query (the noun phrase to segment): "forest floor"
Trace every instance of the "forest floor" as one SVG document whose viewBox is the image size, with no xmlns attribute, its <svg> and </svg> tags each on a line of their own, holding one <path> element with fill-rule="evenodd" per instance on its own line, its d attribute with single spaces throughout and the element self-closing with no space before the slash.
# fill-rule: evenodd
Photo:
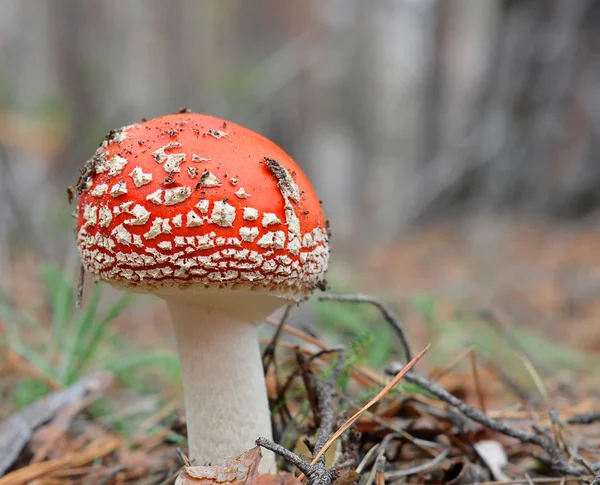
<svg viewBox="0 0 600 485">
<path fill-rule="evenodd" d="M 576 226 L 495 222 L 483 225 L 438 225 L 413 231 L 390 245 L 373 249 L 358 263 L 336 264 L 330 275 L 331 298 L 310 303 L 267 322 L 260 331 L 265 351 L 268 390 L 274 414 L 275 440 L 293 453 L 280 460 L 281 473 L 277 478 L 252 474 L 259 459 L 255 451 L 223 466 L 222 472 L 250 468 L 231 483 L 299 485 L 298 466 L 314 484 L 361 485 L 400 483 L 462 484 L 473 483 L 518 484 L 590 483 L 600 469 L 600 305 L 600 232 L 590 224 Z M 109 290 L 103 296 L 88 283 L 83 310 L 72 312 L 72 285 L 62 272 L 48 267 L 40 279 L 38 261 L 29 256 L 11 275 L 11 292 L 1 301 L 0 326 L 4 336 L 0 350 L 0 485 L 124 484 L 173 484 L 186 458 L 185 418 L 170 326 L 163 305 L 144 298 L 124 299 Z M 348 423 L 351 427 L 324 452 L 326 467 L 341 466 L 335 475 L 310 463 L 327 437 Z M 215 480 L 192 478 L 206 470 L 185 467 L 180 483 L 215 484 Z M 406 363 L 426 349 L 420 361 Z"/>
</svg>

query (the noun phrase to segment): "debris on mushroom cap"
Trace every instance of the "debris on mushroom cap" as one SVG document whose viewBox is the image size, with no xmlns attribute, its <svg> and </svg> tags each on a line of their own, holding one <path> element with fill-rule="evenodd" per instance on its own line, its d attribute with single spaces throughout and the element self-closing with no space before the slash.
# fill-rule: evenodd
<svg viewBox="0 0 600 485">
<path fill-rule="evenodd" d="M 325 219 L 318 199 L 309 181 L 292 159 L 274 143 L 244 127 L 227 122 L 227 133 L 223 132 L 224 120 L 209 116 L 185 112 L 145 121 L 111 132 L 83 168 L 75 190 L 79 194 L 77 216 L 77 241 L 81 258 L 86 269 L 97 278 L 113 285 L 141 292 L 161 291 L 173 287 L 229 288 L 273 292 L 285 297 L 300 299 L 322 285 L 328 262 L 328 234 Z M 202 167 L 198 170 L 198 153 L 202 154 Z M 229 175 L 232 183 L 222 183 Z"/>
</svg>

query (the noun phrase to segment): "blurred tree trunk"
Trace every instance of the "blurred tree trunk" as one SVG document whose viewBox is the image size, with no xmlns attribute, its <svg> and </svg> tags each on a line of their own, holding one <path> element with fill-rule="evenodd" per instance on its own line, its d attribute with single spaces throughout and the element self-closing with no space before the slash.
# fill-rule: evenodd
<svg viewBox="0 0 600 485">
<path fill-rule="evenodd" d="M 600 2 L 588 0 L 503 0 L 500 4 L 492 45 L 487 60 L 487 72 L 478 88 L 480 95 L 470 110 L 470 122 L 462 129 L 446 125 L 446 141 L 439 153 L 433 168 L 422 179 L 422 191 L 430 196 L 421 205 L 416 204 L 415 217 L 431 217 L 437 214 L 448 214 L 449 207 L 484 214 L 509 211 L 534 215 L 579 216 L 597 208 L 600 201 L 600 167 L 598 160 L 600 125 L 600 106 L 597 102 L 597 83 L 600 78 Z M 438 107 L 439 112 L 450 101 L 441 95 Z M 456 117 L 450 117 L 450 123 L 456 125 Z"/>
<path fill-rule="evenodd" d="M 55 71 L 58 77 L 62 100 L 69 124 L 72 128 L 69 132 L 69 139 L 64 151 L 58 158 L 60 166 L 70 173 L 72 166 L 78 166 L 84 160 L 88 158 L 88 147 L 86 142 L 90 136 L 94 122 L 94 116 L 97 112 L 95 104 L 96 95 L 88 67 L 84 61 L 93 53 L 88 51 L 90 30 L 83 28 L 88 23 L 84 20 L 92 15 L 89 10 L 93 6 L 77 0 L 62 0 L 52 2 L 54 8 L 49 8 L 49 24 L 52 30 L 50 36 L 52 43 L 52 48 L 56 61 Z"/>
<path fill-rule="evenodd" d="M 160 0 L 92 0 L 48 0 L 35 5 L 17 0 L 7 0 L 0 21 L 0 101 L 3 111 L 51 125 L 65 124 L 58 150 L 36 151 L 4 134 L 10 166 L 3 180 L 12 205 L 0 203 L 0 251 L 15 239 L 30 239 L 31 226 L 45 239 L 57 212 L 67 212 L 63 190 L 109 128 L 173 111 L 182 106 L 237 121 L 274 139 L 302 164 L 321 195 L 341 246 L 387 241 L 416 221 L 452 218 L 455 213 L 488 215 L 500 212 L 577 217 L 600 207 L 600 105 L 596 91 L 600 77 L 600 0 L 315 0 L 302 2 L 217 0 L 168 2 Z M 15 205 L 29 218 L 29 228 L 19 222 Z M 37 138 L 35 130 L 22 129 L 31 138 Z"/>
<path fill-rule="evenodd" d="M 600 51 L 597 30 L 600 26 L 597 16 L 590 16 L 592 7 L 597 8 L 598 3 L 587 0 L 505 0 L 492 65 L 479 108 L 473 123 L 484 128 L 474 144 L 472 154 L 483 168 L 476 178 L 475 202 L 486 211 L 517 207 L 531 212 L 567 215 L 567 207 L 572 216 L 592 208 L 590 197 L 597 198 L 600 168 L 589 152 L 598 142 L 598 119 L 600 112 L 598 105 L 587 102 L 598 88 L 588 80 L 599 80 L 598 59 Z M 504 140 L 498 150 L 489 150 L 490 140 L 484 133 Z"/>
<path fill-rule="evenodd" d="M 477 94 L 486 83 L 491 62 L 490 53 L 494 47 L 494 36 L 499 20 L 499 0 L 455 0 L 451 2 L 436 0 L 429 3 L 427 22 L 423 26 L 426 32 L 426 41 L 420 57 L 424 68 L 417 82 L 422 88 L 416 92 L 421 102 L 417 107 L 421 115 L 420 129 L 417 133 L 420 149 L 411 170 L 402 177 L 396 180 L 397 188 L 393 204 L 396 209 L 393 226 L 396 232 L 402 231 L 416 221 L 447 218 L 454 209 L 463 208 L 466 201 L 463 192 L 463 185 L 473 172 L 473 161 L 467 156 L 469 141 L 479 135 L 470 125 L 470 117 L 477 107 Z M 405 143 L 398 149 L 404 152 Z"/>
</svg>

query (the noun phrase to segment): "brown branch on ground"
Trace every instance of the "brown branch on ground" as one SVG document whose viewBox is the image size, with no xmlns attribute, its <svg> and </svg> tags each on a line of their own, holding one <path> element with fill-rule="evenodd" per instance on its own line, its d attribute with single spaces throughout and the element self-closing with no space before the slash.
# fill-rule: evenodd
<svg viewBox="0 0 600 485">
<path fill-rule="evenodd" d="M 320 420 L 320 424 L 316 442 L 312 449 L 312 461 L 308 462 L 294 453 L 279 445 L 263 438 L 259 438 L 256 443 L 282 456 L 290 463 L 300 469 L 308 481 L 310 485 L 330 485 L 332 481 L 338 478 L 342 468 L 349 465 L 344 463 L 330 469 L 325 468 L 325 452 L 345 431 L 349 429 L 364 412 L 376 403 L 400 381 L 426 353 L 430 346 L 428 346 L 404 366 L 399 372 L 381 391 L 362 408 L 344 423 L 336 432 L 332 434 L 335 415 L 333 407 L 333 399 L 335 391 L 335 383 L 343 366 L 343 359 L 339 358 L 327 382 L 317 379 L 312 371 L 304 371 L 306 385 L 314 387 L 317 404 L 317 413 Z M 299 365 L 304 365 L 304 357 L 301 352 L 297 352 L 300 360 Z"/>
<path fill-rule="evenodd" d="M 319 453 L 333 432 L 335 421 L 335 415 L 333 398 L 335 394 L 335 385 L 343 367 L 344 359 L 344 353 L 343 349 L 338 352 L 339 356 L 334 368 L 326 382 L 317 378 L 313 371 L 309 367 L 309 362 L 299 350 L 296 355 L 301 368 L 306 387 L 314 389 L 317 407 L 315 416 L 315 420 L 319 429 L 316 441 L 312 452 L 314 457 Z M 325 461 L 323 457 L 323 466 Z"/>
<path fill-rule="evenodd" d="M 426 378 L 411 371 L 406 374 L 405 379 L 421 387 L 456 409 L 462 414 L 468 418 L 488 428 L 526 443 L 532 444 L 541 447 L 547 454 L 547 460 L 554 470 L 560 473 L 577 476 L 589 475 L 590 469 L 595 472 L 600 470 L 600 462 L 593 464 L 589 467 L 570 465 L 563 456 L 551 437 L 546 434 L 538 432 L 532 433 L 516 429 L 501 421 L 488 417 L 480 411 L 470 406 L 438 385 Z M 403 366 L 391 364 L 385 371 L 393 374 Z"/>
<path fill-rule="evenodd" d="M 262 356 L 263 365 L 264 371 L 265 376 L 268 371 L 271 364 L 273 363 L 275 354 L 275 350 L 278 343 L 284 326 L 289 316 L 292 307 L 289 304 L 285 309 L 284 313 L 281 319 L 271 340 L 265 349 Z"/>
<path fill-rule="evenodd" d="M 275 356 L 275 351 L 280 340 L 281 335 L 284 328 L 292 307 L 288 305 L 285 310 L 275 331 L 271 339 L 265 349 L 262 356 L 263 370 L 265 377 L 266 377 L 272 365 L 274 369 L 274 380 L 278 396 L 275 407 L 278 411 L 282 421 L 285 423 L 291 419 L 291 415 L 286 402 L 283 398 L 288 387 L 291 383 L 290 379 L 282 386 L 278 370 L 278 365 Z M 276 429 L 274 420 L 272 418 L 274 438 L 278 438 L 278 430 Z"/>
<path fill-rule="evenodd" d="M 437 385 L 435 396 L 442 401 L 452 406 L 448 409 L 435 406 L 429 410 L 435 420 L 447 420 L 453 417 L 460 429 L 467 425 L 472 431 L 477 432 L 470 422 L 476 422 L 488 429 L 515 438 L 523 443 L 539 447 L 543 453 L 541 459 L 549 464 L 554 471 L 562 474 L 581 477 L 593 475 L 593 471 L 600 467 L 600 463 L 588 463 L 575 451 L 569 447 L 561 430 L 556 428 L 556 424 L 551 428 L 543 429 L 535 424 L 531 424 L 531 431 L 521 431 L 507 424 L 503 419 L 529 419 L 532 414 L 525 411 L 517 413 L 500 413 L 493 411 L 486 414 L 468 405 L 462 400 Z M 511 383 L 515 392 L 526 405 L 535 407 L 535 400 L 497 365 L 493 372 L 502 374 L 502 381 L 506 384 Z M 590 424 L 600 420 L 600 412 L 595 411 L 573 416 L 563 424 Z M 327 360 L 328 348 L 321 342 L 296 330 L 283 327 L 284 331 L 291 331 L 297 336 L 324 350 L 318 354 Z M 454 444 L 467 456 L 469 452 L 462 441 L 472 442 L 472 434 L 467 429 L 460 440 L 450 437 Z M 386 429 L 394 428 L 393 420 L 383 420 L 375 413 L 371 418 L 373 422 L 382 426 L 375 432 L 380 433 Z M 407 379 L 431 391 L 427 384 L 435 385 L 432 381 L 417 382 L 420 376 L 411 373 Z M 382 383 L 381 378 L 369 372 L 372 383 Z M 562 424 L 554 412 L 549 418 L 550 422 Z M 484 359 L 487 368 L 492 365 L 491 361 Z M 350 296 L 349 300 L 354 301 L 356 297 Z M 356 365 L 355 370 L 363 367 Z M 410 396 L 416 398 L 419 394 Z M 552 430 L 554 435 L 547 431 Z M 396 370 L 402 366 L 391 369 Z M 431 401 L 432 406 L 436 401 Z"/>
<path fill-rule="evenodd" d="M 343 349 L 339 353 L 339 358 L 328 380 L 324 381 L 318 378 L 309 366 L 310 362 L 297 347 L 296 350 L 296 359 L 307 390 L 308 397 L 312 407 L 316 425 L 318 426 L 318 433 L 315 445 L 307 444 L 314 458 L 321 449 L 333 432 L 335 421 L 335 415 L 333 399 L 335 390 L 335 383 L 343 366 L 344 358 Z M 338 477 L 338 468 L 326 469 L 324 456 L 314 465 L 282 446 L 264 438 L 259 438 L 255 443 L 278 454 L 291 464 L 297 467 L 308 479 L 310 485 L 330 485 Z"/>
<path fill-rule="evenodd" d="M 570 425 L 588 425 L 600 421 L 600 410 L 576 415 L 567 420 L 566 423 Z"/>
</svg>

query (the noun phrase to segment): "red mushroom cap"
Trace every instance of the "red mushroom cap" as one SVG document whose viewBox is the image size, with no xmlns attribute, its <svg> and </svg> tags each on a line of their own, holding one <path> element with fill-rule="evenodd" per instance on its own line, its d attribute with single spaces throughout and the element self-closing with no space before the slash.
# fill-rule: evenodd
<svg viewBox="0 0 600 485">
<path fill-rule="evenodd" d="M 114 286 L 141 292 L 151 292 L 174 287 L 253 289 L 297 299 L 304 297 L 322 283 L 328 262 L 328 239 L 325 219 L 318 199 L 307 177 L 284 151 L 268 139 L 244 127 L 211 116 L 188 113 L 178 113 L 131 125 L 109 133 L 93 157 L 84 165 L 78 185 L 77 239 L 80 255 L 86 270 Z"/>
</svg>

